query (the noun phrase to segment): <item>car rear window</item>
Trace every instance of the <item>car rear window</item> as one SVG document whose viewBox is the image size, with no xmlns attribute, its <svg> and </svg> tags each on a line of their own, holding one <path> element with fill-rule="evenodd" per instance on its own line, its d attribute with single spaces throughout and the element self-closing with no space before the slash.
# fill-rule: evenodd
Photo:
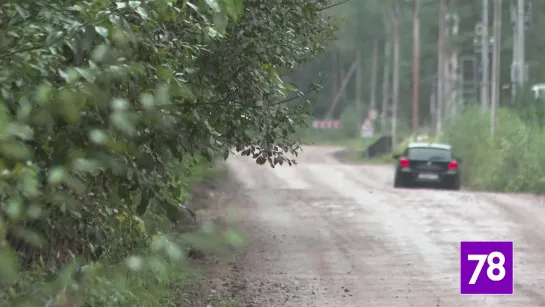
<svg viewBox="0 0 545 307">
<path fill-rule="evenodd" d="M 424 147 L 420 148 L 416 147 L 417 148 L 410 148 L 408 151 L 408 158 L 411 160 L 431 160 L 429 159 L 438 160 L 451 160 L 451 151 L 449 150 L 437 148 L 432 148 Z"/>
</svg>

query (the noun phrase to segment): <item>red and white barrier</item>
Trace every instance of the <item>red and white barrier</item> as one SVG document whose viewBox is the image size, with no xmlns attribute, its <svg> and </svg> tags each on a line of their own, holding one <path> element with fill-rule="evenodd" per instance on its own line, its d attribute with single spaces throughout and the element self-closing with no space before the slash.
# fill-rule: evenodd
<svg viewBox="0 0 545 307">
<path fill-rule="evenodd" d="M 318 129 L 336 129 L 340 128 L 340 120 L 316 120 L 314 121 L 313 122 L 313 128 Z"/>
</svg>

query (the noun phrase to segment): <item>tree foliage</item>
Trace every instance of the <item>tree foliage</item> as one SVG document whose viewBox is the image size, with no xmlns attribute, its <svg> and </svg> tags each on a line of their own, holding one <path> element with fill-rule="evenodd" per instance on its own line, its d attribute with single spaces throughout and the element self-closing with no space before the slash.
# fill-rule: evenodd
<svg viewBox="0 0 545 307">
<path fill-rule="evenodd" d="M 402 121 L 409 121 L 412 114 L 412 72 L 413 42 L 412 33 L 414 1 L 410 0 L 404 1 L 360 1 L 350 0 L 331 9 L 328 13 L 336 18 L 342 19 L 337 39 L 329 43 L 326 51 L 339 50 L 342 69 L 346 72 L 354 60 L 358 49 L 362 52 L 362 64 L 363 74 L 361 86 L 361 95 L 365 103 L 369 103 L 373 45 L 374 40 L 379 40 L 379 72 L 377 98 L 381 101 L 381 89 L 384 41 L 392 35 L 385 26 L 386 12 L 395 10 L 396 2 L 399 6 L 401 38 L 400 43 L 400 102 L 398 115 Z M 448 12 L 458 14 L 460 19 L 458 36 L 449 36 L 446 49 L 459 51 L 460 60 L 465 58 L 464 72 L 466 76 L 465 98 L 468 103 L 479 100 L 478 83 L 480 79 L 478 67 L 480 60 L 480 53 L 473 40 L 480 40 L 475 33 L 475 27 L 481 19 L 481 1 L 467 0 L 447 0 Z M 420 118 L 423 124 L 430 121 L 430 101 L 434 86 L 434 79 L 437 73 L 437 61 L 439 18 L 439 1 L 421 0 L 420 20 L 421 24 L 420 97 Z M 529 11 L 526 32 L 526 58 L 528 66 L 529 85 L 545 82 L 545 62 L 543 51 L 545 39 L 541 33 L 545 22 L 541 15 L 545 9 L 545 2 L 533 0 Z M 332 102 L 331 85 L 332 55 L 328 53 L 321 56 L 291 76 L 295 83 L 302 84 L 315 79 L 318 72 L 327 72 L 324 82 L 325 86 L 313 107 L 313 115 L 322 119 Z M 507 105 L 511 103 L 510 86 L 513 33 L 510 6 L 511 1 L 503 1 L 501 62 L 502 104 Z M 336 118 L 340 117 L 345 107 L 355 101 L 353 77 L 347 88 L 346 94 L 335 110 Z M 489 14 L 490 22 L 489 33 L 492 34 L 493 6 L 491 1 Z M 473 73 L 478 79 L 472 84 Z"/>
<path fill-rule="evenodd" d="M 0 218 L 0 301 L 43 306 L 45 301 L 78 299 L 79 304 L 107 306 L 146 304 L 129 286 L 125 292 L 118 289 L 131 282 L 125 277 L 127 270 L 152 272 L 153 280 L 184 256 L 171 237 L 161 235 L 168 220 L 179 223 L 187 213 L 182 204 L 186 201 L 189 172 L 202 157 L 210 161 L 219 156 L 227 157 L 233 147 L 262 164 L 294 163 L 283 156 L 284 152 L 297 153 L 298 145 L 291 135 L 302 122 L 309 106 L 297 88 L 281 81 L 282 72 L 293 70 L 322 51 L 334 29 L 322 13 L 329 1 L 283 0 L 121 1 L 19 0 L 0 3 L 0 204 L 2 211 Z"/>
</svg>

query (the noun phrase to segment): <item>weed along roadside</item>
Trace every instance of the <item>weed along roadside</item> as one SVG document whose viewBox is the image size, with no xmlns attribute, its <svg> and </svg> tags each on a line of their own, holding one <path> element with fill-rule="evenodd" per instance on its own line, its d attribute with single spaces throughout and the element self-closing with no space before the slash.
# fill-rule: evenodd
<svg viewBox="0 0 545 307">
<path fill-rule="evenodd" d="M 542 111 L 529 112 L 528 110 L 512 107 L 501 108 L 498 115 L 498 120 L 501 124 L 493 137 L 490 134 L 489 124 L 490 120 L 490 113 L 482 112 L 478 107 L 468 106 L 460 116 L 448 122 L 442 136 L 437 140 L 452 145 L 457 155 L 463 158 L 463 165 L 462 180 L 464 187 L 471 189 L 508 192 L 525 192 L 542 194 L 545 189 L 545 172 L 541 166 L 545 161 L 545 156 L 542 149 L 545 145 L 543 138 Z M 375 159 L 364 159 L 363 154 L 363 148 L 369 143 L 360 138 L 352 138 L 340 137 L 338 132 L 316 133 L 308 133 L 307 143 L 316 145 L 337 146 L 344 149 L 333 153 L 336 158 L 346 163 L 367 164 L 386 164 L 395 163 L 390 153 Z M 393 152 L 401 153 L 411 139 L 405 138 Z M 335 137 L 328 137 L 328 133 L 333 134 L 337 133 Z"/>
<path fill-rule="evenodd" d="M 322 53 L 335 31 L 334 21 L 322 14 L 328 4 L 327 0 L 282 2 L 229 0 L 195 1 L 69 2 L 8 0 L 0 3 L 0 80 L 0 290 L 0 306 L 103 306 L 107 307 L 204 306 L 235 306 L 233 298 L 223 299 L 221 293 L 211 294 L 204 285 L 210 281 L 210 276 L 196 271 L 201 268 L 192 257 L 200 261 L 242 245 L 244 241 L 235 229 L 199 222 L 213 199 L 214 186 L 209 179 L 221 173 L 211 162 L 229 157 L 231 147 L 262 164 L 293 163 L 283 153 L 296 154 L 299 145 L 291 135 L 304 120 L 309 104 L 299 90 L 283 81 L 285 74 Z"/>
<path fill-rule="evenodd" d="M 543 131 L 542 118 L 537 117 L 541 112 L 530 114 L 511 108 L 500 108 L 498 122 L 501 122 L 494 136 L 490 136 L 489 121 L 489 114 L 482 112 L 476 108 L 469 108 L 460 118 L 446 126 L 443 139 L 453 145 L 458 155 L 464 158 L 464 165 L 463 182 L 466 186 L 477 189 L 494 191 L 543 193 L 545 189 L 545 171 L 542 166 L 545 161 Z"/>
</svg>

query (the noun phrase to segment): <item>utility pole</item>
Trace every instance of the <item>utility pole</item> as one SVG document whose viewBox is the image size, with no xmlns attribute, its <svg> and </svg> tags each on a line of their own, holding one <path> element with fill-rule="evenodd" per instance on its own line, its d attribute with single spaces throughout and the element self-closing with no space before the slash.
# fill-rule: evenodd
<svg viewBox="0 0 545 307">
<path fill-rule="evenodd" d="M 517 11 L 517 38 L 518 60 L 517 58 L 518 66 L 518 86 L 520 87 L 524 85 L 525 81 L 526 74 L 525 47 L 525 0 L 518 0 Z"/>
<path fill-rule="evenodd" d="M 512 96 L 513 102 L 516 97 L 516 93 L 524 84 L 526 80 L 525 42 L 525 0 L 513 0 L 510 7 L 511 13 L 511 19 L 513 27 L 513 57 L 511 70 L 512 88 Z"/>
<path fill-rule="evenodd" d="M 494 23 L 493 32 L 494 40 L 493 59 L 492 76 L 492 83 L 491 116 L 491 120 L 490 124 L 491 134 L 493 135 L 495 131 L 496 125 L 496 112 L 499 105 L 500 83 L 500 66 L 501 44 L 501 28 L 502 0 L 494 0 Z"/>
<path fill-rule="evenodd" d="M 420 0 L 414 0 L 413 29 L 413 103 L 412 126 L 413 134 L 417 135 L 419 127 L 419 98 L 420 76 L 419 72 L 420 70 Z"/>
<path fill-rule="evenodd" d="M 382 91 L 382 102 L 381 133 L 384 135 L 387 129 L 386 127 L 388 110 L 388 103 L 390 96 L 390 80 L 391 58 L 392 37 L 391 34 L 391 14 L 385 12 L 384 17 L 385 34 L 384 49 L 383 70 Z"/>
<path fill-rule="evenodd" d="M 439 136 L 442 131 L 443 111 L 444 102 L 445 96 L 444 92 L 445 60 L 445 30 L 446 8 L 446 4 L 445 0 L 440 0 L 440 14 L 438 48 L 438 63 L 437 84 L 437 88 L 436 121 L 436 136 Z"/>
<path fill-rule="evenodd" d="M 450 55 L 450 50 L 445 50 L 444 56 L 443 77 L 443 96 L 444 98 L 441 112 L 443 121 L 444 123 L 450 116 L 451 100 L 452 86 L 450 70 L 451 70 Z M 445 18 L 445 28 L 444 39 L 445 45 L 449 41 L 451 36 L 450 27 L 450 15 L 447 7 L 447 12 Z"/>
<path fill-rule="evenodd" d="M 344 77 L 341 83 L 339 88 L 338 88 L 336 96 L 334 97 L 329 109 L 325 117 L 327 119 L 331 119 L 335 108 L 336 106 L 339 102 L 341 98 L 350 79 L 356 70 L 357 68 L 357 61 L 355 60 L 352 64 L 350 68 Z"/>
<path fill-rule="evenodd" d="M 487 111 L 489 106 L 489 95 L 490 91 L 489 82 L 490 75 L 489 70 L 489 45 L 490 41 L 489 36 L 489 0 L 482 0 L 482 15 L 481 38 L 481 61 L 482 65 L 481 86 L 481 106 L 483 111 Z"/>
<path fill-rule="evenodd" d="M 510 12 L 512 29 L 513 33 L 512 38 L 512 58 L 510 76 L 511 74 L 511 102 L 514 103 L 516 96 L 517 88 L 519 84 L 519 75 L 518 77 L 519 69 L 519 37 L 519 29 L 517 9 L 518 7 L 516 1 L 518 0 L 510 0 Z"/>
<path fill-rule="evenodd" d="M 459 99 L 460 91 L 459 68 L 459 51 L 456 47 L 450 51 L 447 62 L 447 75 L 446 80 L 449 88 L 447 92 L 449 95 L 448 99 L 449 109 L 448 116 L 452 118 L 456 116 L 460 109 Z M 446 15 L 449 22 L 449 37 L 457 38 L 459 32 L 459 21 L 460 19 L 457 11 L 454 10 Z M 451 0 L 450 3 L 452 5 L 456 4 L 456 0 Z"/>
<path fill-rule="evenodd" d="M 397 119 L 399 100 L 399 88 L 400 52 L 400 13 L 399 2 L 396 6 L 395 18 L 394 22 L 393 63 L 393 86 L 392 109 L 392 150 L 394 150 L 397 145 Z"/>
<path fill-rule="evenodd" d="M 355 90 L 356 108 L 358 116 L 358 120 L 363 120 L 364 116 L 363 115 L 363 107 L 361 97 L 361 89 L 362 75 L 362 71 L 361 50 L 357 49 L 356 60 L 356 65 L 357 65 L 355 73 Z M 355 128 L 359 131 L 361 122 L 359 121 L 358 122 L 358 127 Z"/>
<path fill-rule="evenodd" d="M 371 81 L 370 88 L 371 86 L 370 95 L 370 110 L 372 110 L 376 109 L 376 92 L 377 82 L 378 50 L 378 40 L 375 40 L 373 43 L 372 69 L 371 74 Z"/>
<path fill-rule="evenodd" d="M 343 62 L 341 60 L 341 53 L 339 50 L 336 54 L 337 72 L 336 71 L 337 77 L 337 88 L 338 90 L 340 86 L 345 77 L 345 70 L 343 66 Z M 340 100 L 345 100 L 346 94 L 346 92 L 342 92 Z"/>
<path fill-rule="evenodd" d="M 338 59 L 337 50 L 334 46 L 334 48 L 332 52 L 332 68 L 331 66 L 332 74 L 332 102 L 334 101 L 336 96 L 337 96 L 338 91 L 339 79 L 340 79 L 338 75 L 339 70 L 338 69 Z"/>
</svg>

